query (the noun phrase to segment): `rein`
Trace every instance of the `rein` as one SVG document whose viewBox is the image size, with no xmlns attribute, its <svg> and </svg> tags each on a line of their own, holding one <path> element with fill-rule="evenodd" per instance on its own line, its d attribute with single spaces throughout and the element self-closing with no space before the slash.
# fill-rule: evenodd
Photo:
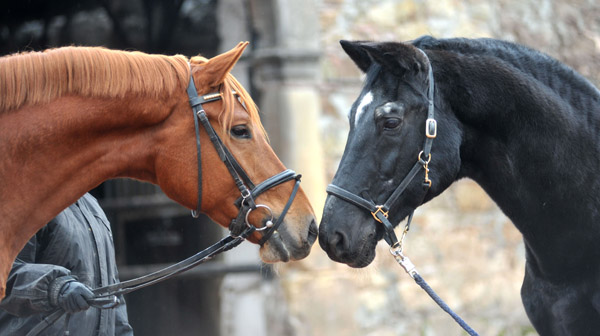
<svg viewBox="0 0 600 336">
<path fill-rule="evenodd" d="M 410 214 L 400 240 L 396 236 L 392 223 L 388 220 L 388 214 L 391 208 L 420 171 L 424 168 L 425 174 L 422 184 L 424 192 L 422 198 L 424 198 L 433 182 L 429 179 L 429 164 L 431 160 L 431 149 L 433 142 L 437 135 L 437 123 L 434 113 L 434 78 L 431 63 L 423 50 L 417 49 L 421 52 L 427 61 L 428 67 L 428 108 L 423 149 L 419 154 L 416 162 L 411 169 L 383 205 L 376 205 L 372 200 L 366 199 L 331 183 L 326 189 L 328 194 L 335 196 L 358 207 L 369 211 L 375 220 L 383 225 L 385 231 L 384 239 L 390 246 L 390 252 L 396 260 L 421 288 L 446 312 L 471 336 L 479 335 L 455 313 L 449 307 L 422 278 L 409 258 L 403 254 L 403 241 L 410 228 L 414 210 Z"/>
<path fill-rule="evenodd" d="M 236 247 L 255 231 L 265 231 L 258 243 L 262 245 L 274 234 L 283 222 L 284 218 L 291 206 L 299 188 L 301 176 L 289 168 L 255 185 L 244 170 L 224 144 L 210 123 L 202 104 L 208 103 L 222 99 L 221 93 L 213 93 L 199 97 L 191 74 L 187 91 L 194 118 L 197 151 L 198 173 L 198 197 L 197 208 L 192 211 L 192 216 L 197 219 L 201 208 L 202 194 L 202 178 L 200 132 L 199 123 L 201 123 L 208 134 L 211 141 L 235 182 L 241 195 L 235 203 L 239 209 L 238 216 L 231 221 L 229 228 L 230 234 L 211 246 L 184 260 L 155 272 L 133 279 L 91 290 L 96 296 L 88 302 L 92 306 L 102 309 L 110 309 L 115 307 L 121 302 L 117 297 L 171 278 L 211 259 L 215 256 Z M 255 199 L 264 192 L 281 184 L 295 179 L 295 184 L 288 200 L 279 217 L 275 220 L 273 212 L 267 205 L 256 203 Z M 65 311 L 59 308 L 43 319 L 45 324 L 41 323 L 28 332 L 27 336 L 34 336 L 41 333 L 61 318 Z M 258 208 L 262 208 L 269 212 L 271 218 L 261 227 L 256 227 L 250 224 L 248 220 L 250 213 Z M 66 324 L 68 325 L 69 315 L 67 315 Z M 65 336 L 70 333 L 66 329 Z"/>
</svg>

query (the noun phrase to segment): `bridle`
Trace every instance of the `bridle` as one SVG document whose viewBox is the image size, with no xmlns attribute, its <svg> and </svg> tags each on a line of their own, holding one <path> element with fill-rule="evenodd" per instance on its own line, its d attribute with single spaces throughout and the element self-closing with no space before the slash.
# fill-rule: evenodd
<svg viewBox="0 0 600 336">
<path fill-rule="evenodd" d="M 370 212 L 375 220 L 383 225 L 385 232 L 384 238 L 389 245 L 393 247 L 401 246 L 401 240 L 399 242 L 394 231 L 393 226 L 388 219 L 388 215 L 391 208 L 396 202 L 419 172 L 424 168 L 425 174 L 423 182 L 423 199 L 433 183 L 429 178 L 429 164 L 431 160 L 431 150 L 433 142 L 437 135 L 437 123 L 434 113 L 434 81 L 432 67 L 426 54 L 422 50 L 417 49 L 422 53 L 427 61 L 428 69 L 428 91 L 427 95 L 428 105 L 427 119 L 425 125 L 425 139 L 422 151 L 419 153 L 417 161 L 413 166 L 409 172 L 386 201 L 381 205 L 376 205 L 372 200 L 366 199 L 338 186 L 331 184 L 326 189 L 328 194 L 335 196 L 358 207 L 366 210 Z M 403 237 L 409 229 L 414 210 L 409 216 L 408 222 Z"/>
<path fill-rule="evenodd" d="M 220 158 L 224 162 L 241 194 L 235 203 L 239 210 L 237 217 L 231 221 L 229 228 L 230 234 L 214 244 L 192 256 L 175 264 L 149 274 L 133 279 L 93 289 L 95 297 L 87 302 L 92 306 L 103 309 L 115 308 L 121 302 L 117 297 L 171 278 L 213 258 L 217 254 L 227 251 L 239 245 L 255 231 L 264 231 L 263 236 L 258 242 L 261 246 L 277 231 L 294 200 L 300 185 L 301 175 L 287 169 L 255 185 L 224 144 L 210 123 L 202 104 L 213 102 L 222 99 L 222 93 L 214 93 L 198 96 L 192 74 L 187 89 L 187 93 L 194 117 L 197 153 L 198 177 L 198 200 L 196 209 L 191 211 L 194 218 L 199 217 L 202 201 L 202 177 L 200 132 L 199 123 L 203 125 Z M 256 203 L 255 199 L 264 192 L 281 184 L 292 180 L 296 181 L 289 198 L 280 215 L 276 220 L 272 211 L 269 206 Z M 61 309 L 57 309 L 42 320 L 46 323 L 41 323 L 28 332 L 27 336 L 33 336 L 38 335 L 62 317 L 65 312 Z M 261 208 L 269 212 L 271 218 L 261 227 L 255 227 L 248 222 L 251 211 Z M 64 323 L 68 325 L 69 314 Z"/>
<path fill-rule="evenodd" d="M 383 225 L 385 233 L 384 238 L 390 246 L 390 252 L 396 260 L 424 291 L 466 331 L 469 335 L 478 336 L 476 332 L 453 311 L 433 290 L 420 275 L 412 262 L 403 253 L 403 241 L 409 229 L 414 213 L 414 208 L 410 214 L 400 240 L 396 236 L 393 226 L 388 217 L 389 210 L 396 202 L 419 172 L 423 168 L 425 172 L 422 196 L 418 204 L 421 204 L 432 184 L 429 178 L 429 164 L 431 160 L 431 150 L 433 142 L 437 135 L 437 124 L 434 113 L 434 78 L 431 63 L 424 51 L 418 49 L 426 59 L 428 67 L 428 109 L 425 127 L 425 138 L 423 149 L 418 156 L 417 161 L 409 172 L 393 192 L 383 205 L 377 205 L 371 200 L 366 199 L 335 185 L 331 184 L 327 187 L 328 194 L 335 196 L 358 207 L 369 211 L 375 220 Z"/>
<path fill-rule="evenodd" d="M 240 192 L 240 197 L 235 203 L 239 210 L 238 216 L 230 222 L 229 229 L 233 235 L 238 236 L 243 234 L 247 236 L 254 231 L 265 231 L 259 242 L 261 246 L 273 235 L 281 224 L 295 197 L 299 188 L 301 175 L 296 173 L 292 170 L 288 169 L 275 175 L 255 186 L 247 174 L 224 144 L 212 126 L 202 105 L 222 99 L 222 93 L 214 93 L 198 96 L 192 75 L 187 89 L 190 104 L 193 111 L 196 139 L 198 174 L 198 200 L 196 209 L 192 211 L 192 216 L 197 218 L 201 209 L 202 199 L 202 174 L 201 161 L 200 122 L 206 131 L 221 160 L 227 168 Z M 279 217 L 275 222 L 273 213 L 269 206 L 262 204 L 257 204 L 255 200 L 259 195 L 268 190 L 290 180 L 297 180 L 288 201 Z M 248 222 L 249 213 L 258 208 L 261 208 L 269 212 L 271 219 L 266 221 L 263 227 L 254 227 Z"/>
</svg>

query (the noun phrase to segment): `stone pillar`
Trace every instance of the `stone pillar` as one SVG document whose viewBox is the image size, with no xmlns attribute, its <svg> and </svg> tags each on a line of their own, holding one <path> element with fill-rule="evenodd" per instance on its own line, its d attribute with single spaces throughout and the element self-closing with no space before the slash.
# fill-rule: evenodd
<svg viewBox="0 0 600 336">
<path fill-rule="evenodd" d="M 253 83 L 256 89 L 263 122 L 270 138 L 272 147 L 287 167 L 303 174 L 302 187 L 311 201 L 318 217 L 321 213 L 325 198 L 325 173 L 322 147 L 320 142 L 319 121 L 321 107 L 318 87 L 320 79 L 319 21 L 316 0 L 250 0 L 250 7 L 255 35 L 253 57 Z"/>
<path fill-rule="evenodd" d="M 269 135 L 271 145 L 286 167 L 303 174 L 302 187 L 311 201 L 317 215 L 321 214 L 325 198 L 324 164 L 319 131 L 320 102 L 318 84 L 320 79 L 319 62 L 319 22 L 315 7 L 315 0 L 246 0 L 219 0 L 217 12 L 221 42 L 220 52 L 226 51 L 241 41 L 248 41 L 252 43 L 234 69 L 233 74 L 252 95 L 260 109 L 262 121 Z M 225 276 L 221 289 L 221 336 L 258 335 L 271 336 L 292 334 L 285 300 L 278 277 L 266 280 L 259 274 L 232 274 Z M 224 261 L 229 264 L 260 262 L 256 246 L 246 243 L 225 254 Z"/>
</svg>

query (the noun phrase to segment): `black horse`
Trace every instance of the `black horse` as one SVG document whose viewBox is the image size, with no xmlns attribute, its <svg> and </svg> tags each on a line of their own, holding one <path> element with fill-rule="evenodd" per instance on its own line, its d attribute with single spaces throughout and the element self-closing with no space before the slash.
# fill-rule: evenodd
<svg viewBox="0 0 600 336">
<path fill-rule="evenodd" d="M 600 156 L 600 91 L 575 71 L 546 55 L 520 45 L 491 39 L 439 39 L 423 37 L 409 43 L 341 42 L 343 49 L 366 75 L 364 88 L 349 112 L 350 130 L 344 154 L 332 183 L 374 204 L 383 204 L 417 161 L 425 139 L 428 114 L 428 70 L 433 70 L 435 115 L 438 133 L 431 150 L 431 159 L 428 164 L 431 187 L 424 192 L 425 169 L 421 169 L 405 190 L 390 207 L 389 220 L 397 224 L 420 205 L 438 195 L 456 180 L 466 177 L 476 180 L 523 234 L 526 250 L 526 271 L 521 293 L 526 312 L 540 335 L 600 335 Z M 376 242 L 384 236 L 384 228 L 368 212 L 334 193 L 327 198 L 320 228 L 319 242 L 332 260 L 363 268 L 374 259 Z"/>
</svg>

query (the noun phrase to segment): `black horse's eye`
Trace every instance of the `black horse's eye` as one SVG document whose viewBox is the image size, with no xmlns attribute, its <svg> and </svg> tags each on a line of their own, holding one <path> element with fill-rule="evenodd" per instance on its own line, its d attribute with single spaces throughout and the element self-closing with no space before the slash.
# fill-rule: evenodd
<svg viewBox="0 0 600 336">
<path fill-rule="evenodd" d="M 230 133 L 233 137 L 245 139 L 249 139 L 251 138 L 251 134 L 247 126 L 245 125 L 236 125 L 230 129 Z"/>
<path fill-rule="evenodd" d="M 398 118 L 389 118 L 385 120 L 383 126 L 385 130 L 393 130 L 399 127 L 401 123 L 401 120 Z"/>
</svg>

